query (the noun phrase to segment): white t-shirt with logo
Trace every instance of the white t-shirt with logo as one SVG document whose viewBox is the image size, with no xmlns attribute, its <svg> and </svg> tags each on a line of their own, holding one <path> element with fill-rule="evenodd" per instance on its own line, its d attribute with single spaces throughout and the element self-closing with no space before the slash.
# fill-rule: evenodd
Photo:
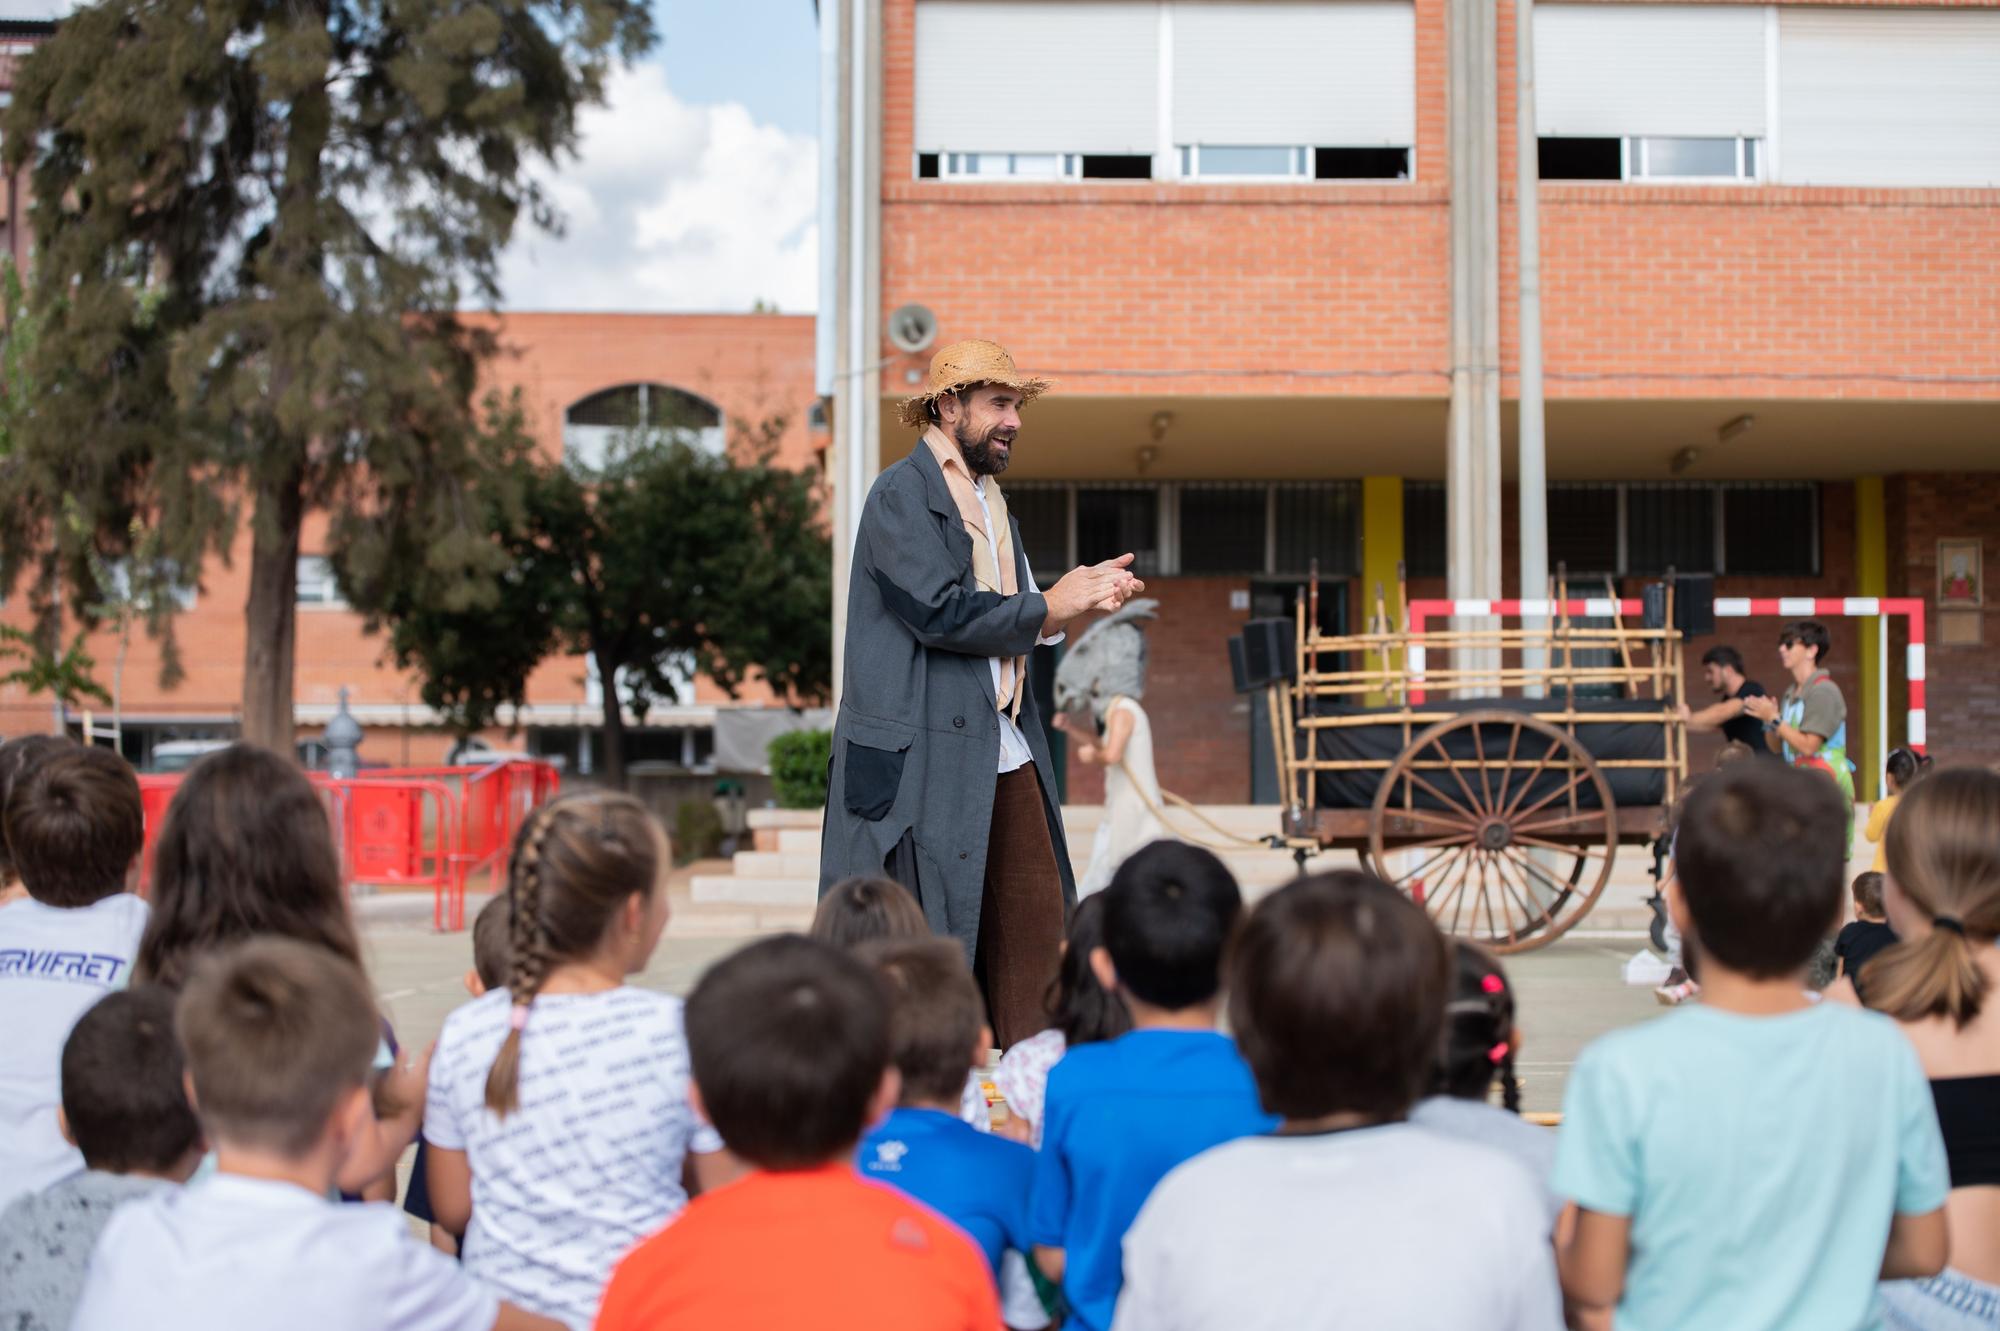
<svg viewBox="0 0 2000 1331">
<path fill-rule="evenodd" d="M 298 1331 L 492 1331 L 499 1301 L 442 1254 L 414 1238 L 402 1213 L 386 1203 L 342 1204 L 288 1182 L 219 1174 L 118 1208 L 93 1253 L 71 1331 L 224 1331 L 253 1328 Z"/>
<path fill-rule="evenodd" d="M 146 901 L 122 891 L 85 907 L 57 908 L 26 897 L 0 907 L 0 1016 L 7 1030 L 0 1042 L 0 1209 L 23 1193 L 37 1191 L 85 1167 L 80 1153 L 62 1138 L 57 1122 L 62 1047 L 80 1017 L 109 991 L 125 987 L 149 915 Z"/>
<path fill-rule="evenodd" d="M 444 1024 L 432 1063 L 424 1133 L 432 1147 L 466 1152 L 472 1175 L 473 1216 L 462 1251 L 466 1270 L 510 1301 L 584 1331 L 591 1323 L 612 1268 L 632 1247 L 664 1226 L 687 1202 L 681 1176 L 687 1153 L 721 1150 L 721 1139 L 696 1119 L 688 1100 L 689 1066 L 679 998 L 626 986 L 608 992 L 542 996 L 535 1001 L 521 1044 L 519 1108 L 502 1121 L 484 1106 L 486 1077 L 508 1030 L 511 997 L 498 989 L 454 1011 Z"/>
</svg>

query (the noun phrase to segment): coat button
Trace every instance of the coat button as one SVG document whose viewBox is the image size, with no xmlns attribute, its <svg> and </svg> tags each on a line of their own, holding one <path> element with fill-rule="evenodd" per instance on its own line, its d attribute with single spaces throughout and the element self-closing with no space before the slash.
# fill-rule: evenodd
<svg viewBox="0 0 2000 1331">
<path fill-rule="evenodd" d="M 953 717 L 953 726 L 960 729 L 964 728 L 965 722 L 965 718 L 962 715 Z"/>
<path fill-rule="evenodd" d="M 959 853 L 959 858 L 962 860 L 966 860 L 968 857 L 968 853 L 963 851 Z"/>
</svg>

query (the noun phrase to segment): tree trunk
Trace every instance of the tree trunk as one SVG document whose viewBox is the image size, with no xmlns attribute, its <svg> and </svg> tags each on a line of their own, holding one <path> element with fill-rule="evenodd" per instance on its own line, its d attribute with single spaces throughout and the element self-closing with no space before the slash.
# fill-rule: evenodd
<svg viewBox="0 0 2000 1331">
<path fill-rule="evenodd" d="M 602 685 L 603 709 L 602 733 L 604 738 L 605 757 L 602 780 L 612 789 L 622 791 L 626 789 L 626 779 L 623 746 L 625 731 L 622 713 L 622 700 L 617 689 L 617 665 L 602 653 L 595 656 Z"/>
<path fill-rule="evenodd" d="M 264 480 L 257 488 L 250 567 L 250 588 L 245 610 L 246 635 L 242 704 L 242 738 L 290 756 L 294 745 L 294 672 L 297 568 L 304 503 L 302 468 L 288 468 L 282 477 Z"/>
</svg>

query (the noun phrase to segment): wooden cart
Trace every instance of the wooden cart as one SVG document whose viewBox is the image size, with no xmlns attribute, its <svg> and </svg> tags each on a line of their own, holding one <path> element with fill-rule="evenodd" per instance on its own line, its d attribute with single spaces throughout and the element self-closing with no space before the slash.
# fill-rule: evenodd
<svg viewBox="0 0 2000 1331">
<path fill-rule="evenodd" d="M 1607 622 L 1580 622 L 1561 578 L 1542 622 L 1418 632 L 1390 624 L 1379 587 L 1367 632 L 1334 636 L 1319 633 L 1316 572 L 1296 616 L 1295 677 L 1266 691 L 1285 809 L 1284 843 L 1302 857 L 1328 847 L 1355 849 L 1369 869 L 1421 902 L 1445 931 L 1508 953 L 1540 947 L 1561 936 L 1590 911 L 1609 881 L 1619 845 L 1651 842 L 1686 780 L 1686 732 L 1678 711 L 1682 698 L 1682 635 L 1674 629 L 1626 625 L 1612 597 Z M 1674 623 L 1670 598 L 1663 622 Z"/>
</svg>

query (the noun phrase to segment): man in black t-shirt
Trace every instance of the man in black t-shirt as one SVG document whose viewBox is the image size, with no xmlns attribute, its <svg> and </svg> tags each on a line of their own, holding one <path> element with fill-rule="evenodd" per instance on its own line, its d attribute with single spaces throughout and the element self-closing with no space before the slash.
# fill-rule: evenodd
<svg viewBox="0 0 2000 1331">
<path fill-rule="evenodd" d="M 1768 755 L 1762 720 L 1746 714 L 1744 699 L 1768 694 L 1758 682 L 1745 678 L 1743 657 L 1732 645 L 1718 645 L 1703 653 L 1702 664 L 1704 679 L 1717 698 L 1717 702 L 1698 711 L 1691 711 L 1684 702 L 1680 707 L 1680 716 L 1690 729 L 1699 732 L 1720 731 L 1727 740 L 1743 742 L 1756 754 Z"/>
</svg>

